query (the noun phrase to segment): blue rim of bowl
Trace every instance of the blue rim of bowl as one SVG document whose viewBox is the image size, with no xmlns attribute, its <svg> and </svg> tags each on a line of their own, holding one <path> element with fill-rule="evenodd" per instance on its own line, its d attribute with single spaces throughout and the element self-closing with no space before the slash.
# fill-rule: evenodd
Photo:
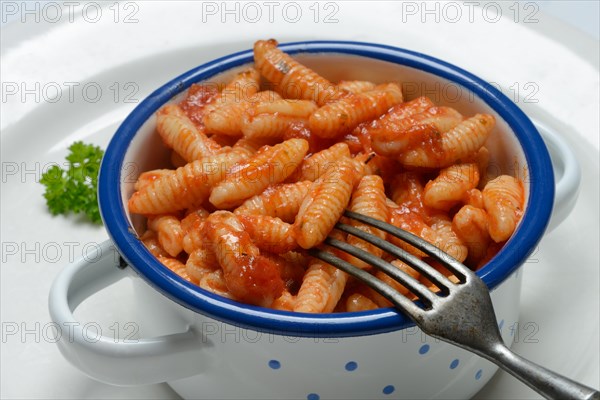
<svg viewBox="0 0 600 400">
<path fill-rule="evenodd" d="M 283 335 L 313 337 L 345 337 L 382 333 L 415 326 L 410 319 L 394 309 L 387 308 L 364 312 L 314 315 L 273 310 L 234 302 L 208 292 L 184 280 L 160 264 L 133 234 L 122 202 L 120 184 L 124 157 L 131 141 L 140 127 L 165 103 L 190 86 L 232 68 L 253 62 L 253 50 L 247 50 L 217 59 L 193 69 L 172 80 L 149 95 L 123 122 L 107 147 L 100 171 L 98 191 L 101 214 L 109 235 L 125 260 L 139 274 L 154 288 L 172 300 L 191 310 L 239 327 Z M 346 41 L 308 41 L 280 44 L 279 48 L 289 54 L 306 53 L 325 53 L 353 55 L 391 62 L 425 71 L 449 80 L 469 90 L 496 111 L 514 131 L 524 151 L 528 165 L 531 185 L 528 202 L 521 223 L 507 244 L 491 261 L 476 272 L 492 290 L 506 279 L 527 259 L 543 235 L 552 211 L 554 195 L 554 179 L 551 161 L 543 140 L 530 120 L 512 101 L 491 85 L 472 74 L 447 62 L 416 52 L 385 45 Z"/>
</svg>

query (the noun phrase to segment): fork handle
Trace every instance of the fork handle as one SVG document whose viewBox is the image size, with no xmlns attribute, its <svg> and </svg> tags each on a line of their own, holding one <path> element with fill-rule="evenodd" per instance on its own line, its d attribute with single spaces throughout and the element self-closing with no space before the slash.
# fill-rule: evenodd
<svg viewBox="0 0 600 400">
<path fill-rule="evenodd" d="M 596 400 L 600 399 L 600 393 L 596 390 L 581 384 L 536 364 L 518 355 L 503 344 L 497 344 L 489 354 L 483 354 L 486 358 L 495 363 L 500 367 L 508 372 L 548 399 L 575 399 Z"/>
</svg>

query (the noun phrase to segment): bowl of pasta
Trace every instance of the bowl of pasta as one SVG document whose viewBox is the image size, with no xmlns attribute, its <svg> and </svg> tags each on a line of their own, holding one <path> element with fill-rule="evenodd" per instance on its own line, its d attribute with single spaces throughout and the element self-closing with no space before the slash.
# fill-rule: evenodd
<svg viewBox="0 0 600 400">
<path fill-rule="evenodd" d="M 465 398 L 473 395 L 491 378 L 497 367 L 475 355 L 427 336 L 377 292 L 307 253 L 331 236 L 376 254 L 428 285 L 432 283 L 389 254 L 333 229 L 345 209 L 372 216 L 417 234 L 476 271 L 490 289 L 503 338 L 510 344 L 510 326 L 519 320 L 520 268 L 545 233 L 555 202 L 555 178 L 549 152 L 535 126 L 519 108 L 495 88 L 470 73 L 438 59 L 402 49 L 370 43 L 323 41 L 279 44 L 274 40 L 262 40 L 246 51 L 222 57 L 187 72 L 156 90 L 127 117 L 113 137 L 102 163 L 98 189 L 102 218 L 111 239 L 99 248 L 96 255 L 67 267 L 56 280 L 50 295 L 50 310 L 55 323 L 76 323 L 72 309 L 97 290 L 125 277 L 134 281 L 142 340 L 119 341 L 103 336 L 91 343 L 75 335 L 58 343 L 63 355 L 90 377 L 119 386 L 168 382 L 183 398 L 373 398 Z M 557 188 L 561 219 L 566 217 L 578 190 L 577 167 L 559 137 L 549 134 L 564 170 Z M 419 257 L 427 256 L 382 232 L 357 223 L 357 227 L 394 243 Z M 390 278 L 356 259 L 347 260 L 386 281 Z M 410 297 L 404 287 L 395 287 Z"/>
</svg>

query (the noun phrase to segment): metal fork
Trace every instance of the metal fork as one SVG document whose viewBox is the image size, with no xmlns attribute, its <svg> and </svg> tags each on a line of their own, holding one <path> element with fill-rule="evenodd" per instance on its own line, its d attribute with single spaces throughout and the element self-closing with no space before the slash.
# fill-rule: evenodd
<svg viewBox="0 0 600 400">
<path fill-rule="evenodd" d="M 352 255 L 381 270 L 416 295 L 420 303 L 414 302 L 374 276 L 327 251 L 320 249 L 311 249 L 310 254 L 359 279 L 388 299 L 399 309 L 404 312 L 427 334 L 468 350 L 493 362 L 547 398 L 552 399 L 600 399 L 599 392 L 529 361 L 512 352 L 504 343 L 501 337 L 487 286 L 478 276 L 467 267 L 438 248 L 417 236 L 384 222 L 346 210 L 345 216 L 372 226 L 388 233 L 415 247 L 438 261 L 458 278 L 459 282 L 455 283 L 427 263 L 389 242 L 342 222 L 336 225 L 337 229 L 362 239 L 380 248 L 401 260 L 426 277 L 441 290 L 436 293 L 397 267 L 361 249 L 330 237 L 323 243 Z"/>
</svg>

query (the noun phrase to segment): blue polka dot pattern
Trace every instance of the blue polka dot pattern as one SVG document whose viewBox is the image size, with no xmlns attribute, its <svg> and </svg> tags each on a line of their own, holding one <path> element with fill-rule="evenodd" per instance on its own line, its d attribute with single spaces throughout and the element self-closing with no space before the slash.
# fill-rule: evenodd
<svg viewBox="0 0 600 400">
<path fill-rule="evenodd" d="M 388 385 L 384 387 L 382 391 L 384 395 L 385 394 L 388 395 L 393 393 L 395 391 L 395 387 L 392 385 Z"/>
<path fill-rule="evenodd" d="M 477 371 L 475 375 L 475 379 L 478 380 L 482 377 L 482 375 L 483 371 L 481 369 Z"/>
<path fill-rule="evenodd" d="M 452 369 L 453 369 L 457 368 L 459 364 L 459 360 L 458 359 L 454 359 L 450 364 L 449 368 Z"/>
<path fill-rule="evenodd" d="M 349 361 L 345 366 L 345 369 L 348 371 L 353 371 L 357 369 L 358 367 L 357 363 L 353 361 Z"/>
<path fill-rule="evenodd" d="M 307 400 L 320 400 L 320 396 L 319 395 L 315 393 L 310 393 L 312 394 L 307 395 Z"/>
<path fill-rule="evenodd" d="M 424 345 L 420 347 L 419 352 L 419 354 L 423 355 L 427 353 L 429 351 L 430 347 L 428 344 L 424 344 Z"/>
<path fill-rule="evenodd" d="M 275 360 L 270 360 L 268 363 L 268 364 L 271 369 L 275 369 L 275 370 L 280 368 L 281 367 L 281 363 L 279 361 Z"/>
</svg>

